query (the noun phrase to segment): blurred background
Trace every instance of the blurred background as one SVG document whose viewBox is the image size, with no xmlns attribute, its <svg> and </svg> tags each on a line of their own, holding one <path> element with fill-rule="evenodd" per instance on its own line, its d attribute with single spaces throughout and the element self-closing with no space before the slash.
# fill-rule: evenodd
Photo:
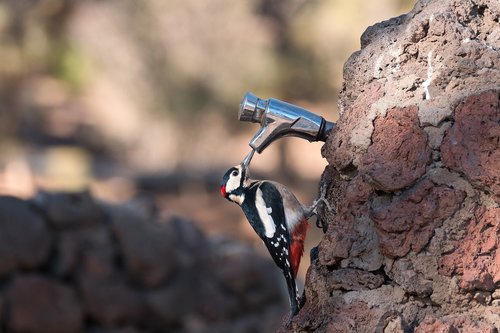
<svg viewBox="0 0 500 333">
<path fill-rule="evenodd" d="M 254 244 L 257 239 L 237 206 L 222 199 L 219 194 L 219 180 L 227 168 L 240 162 L 249 150 L 248 143 L 257 129 L 258 124 L 238 123 L 237 116 L 239 101 L 247 90 L 263 98 L 275 97 L 302 106 L 332 121 L 338 119 L 337 94 L 341 87 L 343 62 L 359 47 L 359 37 L 367 26 L 410 11 L 414 0 L 381 0 L 374 2 L 359 0 L 283 0 L 279 1 L 181 0 L 5 0 L 0 2 L 0 193 L 26 198 L 32 197 L 38 189 L 53 191 L 77 191 L 88 188 L 97 198 L 114 203 L 141 202 L 165 217 L 183 216 L 193 220 L 209 234 L 216 234 Z M 255 176 L 276 180 L 288 185 L 304 203 L 310 203 L 316 197 L 318 181 L 327 162 L 321 158 L 321 143 L 310 143 L 294 137 L 275 143 L 253 159 L 252 171 Z M 312 227 L 307 251 L 318 242 L 321 232 Z M 302 279 L 308 264 L 306 257 L 301 272 Z"/>
</svg>

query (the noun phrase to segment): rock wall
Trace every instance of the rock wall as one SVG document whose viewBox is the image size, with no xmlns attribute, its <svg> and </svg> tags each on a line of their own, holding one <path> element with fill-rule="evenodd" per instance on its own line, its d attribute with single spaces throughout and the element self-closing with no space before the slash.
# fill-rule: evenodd
<svg viewBox="0 0 500 333">
<path fill-rule="evenodd" d="M 72 194 L 41 194 L 29 201 L 8 197 L 0 197 L 0 332 L 66 333 L 79 332 L 106 333 L 165 332 L 271 332 L 277 328 L 281 317 L 287 309 L 287 296 L 282 287 L 282 278 L 272 262 L 263 259 L 249 248 L 227 240 L 208 238 L 190 222 L 175 218 L 163 222 L 138 210 L 125 207 L 111 207 L 95 202 L 88 193 Z"/>
<path fill-rule="evenodd" d="M 306 303 L 292 322 L 283 324 L 281 331 L 310 332 L 497 332 L 500 326 L 500 134 L 500 4 L 497 0 L 419 0 L 411 13 L 369 27 L 361 38 L 361 50 L 353 54 L 344 66 L 344 84 L 340 98 L 341 117 L 321 152 L 329 163 L 321 181 L 328 186 L 328 199 L 336 208 L 336 214 L 324 210 L 321 217 L 328 222 L 328 230 L 319 245 L 318 257 L 308 270 L 305 287 Z"/>
</svg>

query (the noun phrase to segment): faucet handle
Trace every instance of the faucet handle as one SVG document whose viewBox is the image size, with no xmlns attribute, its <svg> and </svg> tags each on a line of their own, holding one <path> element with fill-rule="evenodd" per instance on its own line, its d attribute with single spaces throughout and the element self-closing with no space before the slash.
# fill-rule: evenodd
<svg viewBox="0 0 500 333">
<path fill-rule="evenodd" d="M 267 105 L 267 101 L 259 98 L 251 92 L 247 92 L 243 97 L 240 103 L 238 118 L 241 121 L 247 121 L 256 123 L 260 123 L 262 121 L 263 115 L 266 109 Z"/>
</svg>

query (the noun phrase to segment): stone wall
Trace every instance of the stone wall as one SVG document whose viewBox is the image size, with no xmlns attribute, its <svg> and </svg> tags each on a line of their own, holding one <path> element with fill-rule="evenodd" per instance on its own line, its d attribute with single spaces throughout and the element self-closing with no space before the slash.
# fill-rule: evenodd
<svg viewBox="0 0 500 333">
<path fill-rule="evenodd" d="M 26 201 L 11 197 L 0 197 L 0 332 L 28 332 L 53 333 L 90 332 L 94 333 L 117 332 L 270 332 L 276 329 L 282 316 L 287 310 L 286 292 L 282 288 L 282 278 L 272 262 L 262 258 L 249 248 L 231 241 L 207 237 L 190 222 L 176 218 L 164 222 L 134 207 L 114 207 L 95 202 L 88 193 L 66 194 L 41 194 L 32 200 Z"/>
<path fill-rule="evenodd" d="M 352 332 L 496 332 L 500 327 L 500 102 L 500 3 L 496 0 L 419 0 L 411 13 L 369 27 L 361 38 L 361 50 L 353 54 L 344 66 L 344 84 L 340 98 L 341 117 L 321 152 L 329 163 L 321 181 L 328 186 L 328 199 L 336 208 L 336 214 L 324 210 L 322 218 L 328 222 L 328 230 L 319 245 L 319 255 L 308 270 L 305 289 L 306 304 L 292 322 L 283 324 L 281 331 Z"/>
</svg>

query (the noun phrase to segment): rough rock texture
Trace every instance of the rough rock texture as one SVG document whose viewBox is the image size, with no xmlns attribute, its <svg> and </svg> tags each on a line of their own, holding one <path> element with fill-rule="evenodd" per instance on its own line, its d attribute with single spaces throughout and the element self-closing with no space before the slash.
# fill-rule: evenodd
<svg viewBox="0 0 500 333">
<path fill-rule="evenodd" d="M 497 332 L 500 326 L 500 4 L 497 0 L 421 0 L 410 13 L 369 27 L 361 38 L 361 50 L 353 54 L 344 66 L 344 84 L 340 99 L 341 117 L 322 150 L 328 164 L 321 182 L 328 187 L 328 200 L 336 209 L 335 213 L 323 210 L 321 218 L 328 223 L 328 228 L 318 247 L 318 258 L 311 264 L 306 277 L 304 306 L 291 322 L 282 322 L 281 332 Z"/>
<path fill-rule="evenodd" d="M 86 193 L 56 194 L 41 193 L 32 200 L 26 201 L 10 197 L 0 197 L 0 332 L 55 333 L 88 332 L 96 333 L 177 332 L 270 332 L 278 327 L 280 319 L 288 309 L 286 291 L 282 289 L 282 277 L 271 262 L 264 259 L 247 247 L 228 240 L 208 238 L 190 222 L 177 218 L 164 221 L 140 211 L 126 207 L 107 206 L 92 199 L 91 194 Z"/>
<path fill-rule="evenodd" d="M 500 159 L 499 141 L 500 133 L 500 102 L 497 90 L 468 98 L 456 108 L 454 125 L 447 132 L 441 148 L 443 163 L 449 169 L 465 175 L 473 186 L 483 191 L 491 192 L 496 202 L 500 204 L 500 177 L 499 173 Z M 500 87 L 500 82 L 496 82 Z"/>
<path fill-rule="evenodd" d="M 406 108 L 396 108 L 389 110 L 387 116 L 375 119 L 372 137 L 372 143 L 362 157 L 358 169 L 371 184 L 374 188 L 389 192 L 402 189 L 412 184 L 424 174 L 427 165 L 431 160 L 431 149 L 428 145 L 426 133 L 419 127 L 418 112 L 417 108 L 413 106 Z M 404 161 L 399 157 L 405 156 Z"/>
<path fill-rule="evenodd" d="M 430 180 L 424 179 L 408 190 L 397 196 L 383 196 L 373 197 L 370 215 L 375 225 L 379 240 L 380 250 L 383 255 L 390 258 L 405 257 L 411 250 L 417 253 L 422 251 L 429 241 L 435 229 L 441 226 L 443 221 L 453 215 L 460 203 L 464 200 L 465 192 L 444 186 L 436 186 Z"/>
<path fill-rule="evenodd" d="M 497 251 L 499 241 L 500 229 L 500 208 L 495 208 L 488 210 L 482 209 L 478 209 L 475 216 L 470 220 L 467 229 L 467 234 L 463 239 L 455 243 L 455 250 L 450 254 L 443 256 L 440 261 L 440 272 L 445 275 L 449 276 L 453 276 L 458 273 L 463 276 L 459 284 L 462 289 L 471 291 L 480 290 L 494 292 L 500 281 L 500 251 Z"/>
</svg>

